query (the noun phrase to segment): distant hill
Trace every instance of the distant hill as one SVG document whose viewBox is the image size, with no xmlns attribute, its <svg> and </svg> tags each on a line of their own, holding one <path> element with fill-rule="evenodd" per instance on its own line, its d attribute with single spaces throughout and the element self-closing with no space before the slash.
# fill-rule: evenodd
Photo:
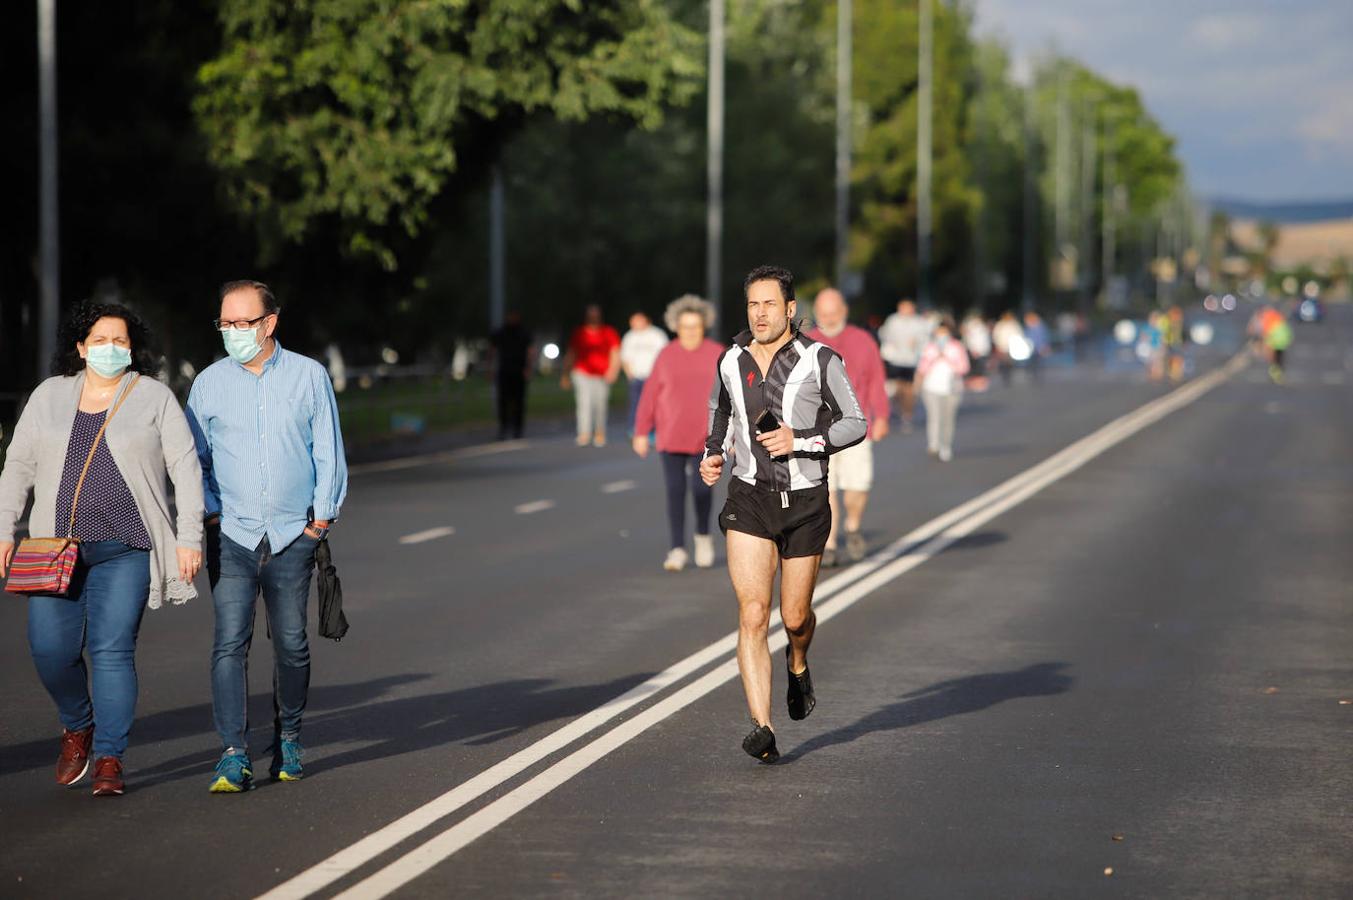
<svg viewBox="0 0 1353 900">
<path fill-rule="evenodd" d="M 1338 257 L 1353 261 L 1353 218 L 1335 219 L 1318 222 L 1288 222 L 1280 225 L 1278 242 L 1272 253 L 1273 263 L 1280 268 L 1292 268 L 1306 264 L 1322 268 Z M 1256 251 L 1263 247 L 1263 240 L 1259 232 L 1257 219 L 1236 219 L 1231 222 L 1230 232 L 1235 242 L 1243 248 Z"/>
<path fill-rule="evenodd" d="M 1308 223 L 1353 218 L 1353 198 L 1333 201 L 1307 202 L 1300 201 L 1263 203 L 1231 198 L 1215 197 L 1205 201 L 1210 208 L 1224 212 L 1233 219 L 1269 220 L 1281 224 Z"/>
</svg>

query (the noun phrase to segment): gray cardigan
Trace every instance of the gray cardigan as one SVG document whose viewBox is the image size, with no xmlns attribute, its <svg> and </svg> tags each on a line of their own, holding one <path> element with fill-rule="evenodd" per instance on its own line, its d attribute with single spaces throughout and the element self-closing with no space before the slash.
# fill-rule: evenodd
<svg viewBox="0 0 1353 900">
<path fill-rule="evenodd" d="M 173 393 L 163 383 L 144 375 L 127 394 L 134 375 L 125 373 L 113 404 L 126 392 L 126 399 L 106 429 L 104 440 L 135 501 L 151 541 L 149 608 L 158 608 L 165 598 L 181 604 L 197 596 L 194 586 L 179 579 L 176 546 L 202 550 L 204 508 L 200 467 L 188 422 Z M 67 523 L 55 524 L 55 504 L 85 375 L 49 377 L 33 391 L 16 426 L 0 477 L 0 542 L 13 542 L 15 527 L 32 489 L 35 499 L 29 518 L 29 534 L 36 537 L 65 536 Z M 165 473 L 173 483 L 178 527 L 171 523 Z"/>
</svg>

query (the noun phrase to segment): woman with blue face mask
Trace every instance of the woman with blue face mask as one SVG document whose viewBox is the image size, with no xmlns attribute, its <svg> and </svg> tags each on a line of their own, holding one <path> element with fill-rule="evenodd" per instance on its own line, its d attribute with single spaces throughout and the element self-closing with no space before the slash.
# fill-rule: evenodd
<svg viewBox="0 0 1353 900">
<path fill-rule="evenodd" d="M 173 393 L 156 378 L 148 331 L 135 314 L 121 305 L 89 303 L 78 308 L 62 325 L 52 376 L 34 389 L 19 420 L 0 475 L 0 575 L 6 574 L 13 556 L 16 524 L 32 491 L 28 533 L 35 537 L 75 537 L 79 542 L 79 559 L 69 592 L 64 596 L 29 595 L 28 644 L 40 679 L 54 701 L 63 729 L 55 775 L 58 785 L 75 785 L 92 767 L 94 796 L 117 796 L 124 792 L 121 759 L 129 741 L 138 687 L 134 656 L 143 610 L 196 597 L 193 581 L 202 562 L 203 506 L 201 472 L 189 424 Z M 166 481 L 173 484 L 177 521 L 170 521 Z"/>
</svg>

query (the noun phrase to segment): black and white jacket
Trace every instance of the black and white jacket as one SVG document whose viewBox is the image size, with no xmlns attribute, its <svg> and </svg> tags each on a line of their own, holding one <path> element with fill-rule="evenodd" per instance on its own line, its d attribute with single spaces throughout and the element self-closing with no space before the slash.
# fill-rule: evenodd
<svg viewBox="0 0 1353 900">
<path fill-rule="evenodd" d="M 792 337 L 774 356 L 764 379 L 748 348 L 753 339 L 750 331 L 743 331 L 720 357 L 711 400 L 705 455 L 722 454 L 732 459 L 732 475 L 753 486 L 772 491 L 792 491 L 812 488 L 826 482 L 829 456 L 866 438 L 867 423 L 848 379 L 843 360 L 833 349 L 802 334 L 794 324 Z M 755 424 L 768 407 L 780 422 L 794 430 L 794 446 L 791 456 L 772 458 L 756 439 Z"/>
</svg>

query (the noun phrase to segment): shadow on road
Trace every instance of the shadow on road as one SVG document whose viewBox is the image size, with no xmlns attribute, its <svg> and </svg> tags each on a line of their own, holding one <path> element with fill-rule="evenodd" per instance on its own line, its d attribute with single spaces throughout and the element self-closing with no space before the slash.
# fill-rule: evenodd
<svg viewBox="0 0 1353 900">
<path fill-rule="evenodd" d="M 137 717 L 132 727 L 130 751 L 135 752 L 137 745 L 147 745 L 213 733 L 212 705 L 207 702 Z M 365 682 L 335 685 L 315 685 L 310 689 L 309 704 L 311 709 L 345 707 L 372 702 L 395 688 L 428 678 L 426 674 L 399 674 L 375 679 Z M 0 748 L 0 776 L 33 768 L 54 766 L 60 735 L 55 732 L 51 738 Z M 271 707 L 272 695 L 268 694 L 252 694 L 248 702 L 252 721 L 259 722 L 258 711 Z"/>
<path fill-rule="evenodd" d="M 911 727 L 954 716 L 980 711 L 1012 699 L 1061 694 L 1070 689 L 1075 679 L 1062 672 L 1068 663 L 1046 662 L 1031 665 L 1019 670 L 979 674 L 940 682 L 902 696 L 898 701 L 867 715 L 855 723 L 814 737 L 781 757 L 781 763 L 788 763 L 819 750 L 850 743 L 869 734 Z"/>
<path fill-rule="evenodd" d="M 982 549 L 1008 541 L 1008 534 L 1002 531 L 981 531 L 962 537 L 946 548 L 946 552 L 956 550 Z"/>
<path fill-rule="evenodd" d="M 315 765 L 306 772 L 318 776 L 341 767 L 456 743 L 479 746 L 510 738 L 536 725 L 581 714 L 619 695 L 652 676 L 642 673 L 598 684 L 556 687 L 551 679 L 518 679 L 431 694 L 381 700 L 393 688 L 432 677 L 426 674 L 403 674 L 352 684 L 312 687 L 303 737 Z M 131 747 L 202 735 L 204 748 L 148 767 L 134 767 L 138 789 L 187 777 L 205 777 L 219 752 L 213 731 L 211 705 L 206 703 L 150 715 L 135 722 Z M 0 775 L 54 765 L 58 741 L 56 737 L 0 749 Z M 251 748 L 257 770 L 263 769 L 271 738 L 268 716 L 255 715 L 271 706 L 271 694 L 251 695 Z M 364 746 L 325 755 L 326 744 L 374 741 Z"/>
<path fill-rule="evenodd" d="M 991 458 L 1018 454 L 1028 451 L 1027 445 L 1021 444 L 1009 444 L 1002 444 L 964 446 L 960 444 L 956 453 L 957 457 L 965 459 L 982 458 Z"/>
</svg>

